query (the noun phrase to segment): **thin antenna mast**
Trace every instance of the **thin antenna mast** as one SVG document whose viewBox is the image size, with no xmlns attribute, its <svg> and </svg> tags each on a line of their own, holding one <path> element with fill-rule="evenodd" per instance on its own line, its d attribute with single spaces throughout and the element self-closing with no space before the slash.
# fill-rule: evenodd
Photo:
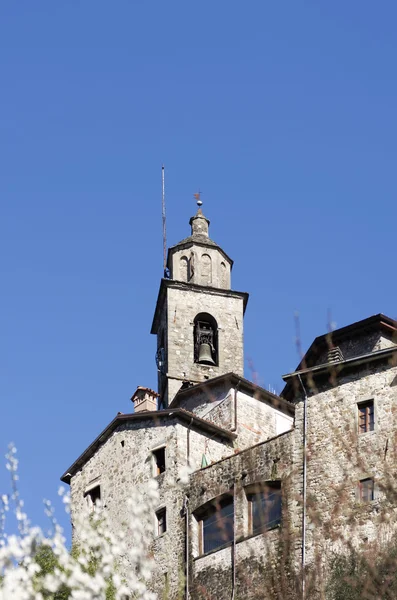
<svg viewBox="0 0 397 600">
<path fill-rule="evenodd" d="M 162 165 L 162 216 L 163 238 L 163 261 L 164 277 L 168 276 L 167 275 L 166 258 L 166 219 L 165 196 L 165 174 L 164 165 Z"/>
</svg>

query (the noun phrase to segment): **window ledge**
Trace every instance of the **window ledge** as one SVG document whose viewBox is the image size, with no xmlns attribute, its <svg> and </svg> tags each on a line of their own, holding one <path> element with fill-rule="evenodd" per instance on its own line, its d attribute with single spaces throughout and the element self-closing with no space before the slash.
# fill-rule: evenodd
<svg viewBox="0 0 397 600">
<path fill-rule="evenodd" d="M 218 547 L 205 553 L 199 555 L 193 558 L 194 562 L 195 561 L 208 556 L 225 549 L 228 548 L 230 548 L 233 544 L 233 542 L 228 542 L 228 543 L 220 547 Z"/>
<path fill-rule="evenodd" d="M 380 499 L 375 497 L 373 500 L 366 500 L 356 499 L 355 502 L 355 509 L 359 511 L 360 509 L 362 510 L 366 509 L 366 513 L 367 511 L 372 512 L 370 511 L 378 512 L 381 508 L 381 503 Z"/>
<path fill-rule="evenodd" d="M 243 542 L 260 535 L 263 535 L 275 530 L 280 530 L 282 524 L 278 524 L 271 527 L 258 532 L 249 534 L 245 536 L 239 536 L 236 540 L 236 544 Z M 233 542 L 229 542 L 222 546 L 197 556 L 193 557 L 194 562 L 195 561 L 208 556 L 225 549 L 226 548 L 230 548 L 233 544 Z"/>
<path fill-rule="evenodd" d="M 239 543 L 261 535 L 263 535 L 275 530 L 280 530 L 282 524 L 278 524 L 273 526 L 254 533 L 251 533 L 245 536 L 240 536 L 236 541 L 236 543 Z"/>
</svg>

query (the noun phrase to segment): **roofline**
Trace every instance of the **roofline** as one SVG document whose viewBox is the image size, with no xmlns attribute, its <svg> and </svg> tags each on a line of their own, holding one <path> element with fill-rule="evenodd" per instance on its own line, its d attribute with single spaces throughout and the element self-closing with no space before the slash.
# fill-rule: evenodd
<svg viewBox="0 0 397 600">
<path fill-rule="evenodd" d="M 239 297 L 243 299 L 243 314 L 244 314 L 247 306 L 249 295 L 247 292 L 242 292 L 213 287 L 190 283 L 183 282 L 176 280 L 163 278 L 161 281 L 154 315 L 151 330 L 152 335 L 157 333 L 157 324 L 159 315 L 167 287 L 174 287 L 178 289 L 189 290 L 194 291 L 199 293 L 204 291 L 209 294 L 216 295 L 233 297 Z"/>
<path fill-rule="evenodd" d="M 297 371 L 302 368 L 306 361 L 315 350 L 319 351 L 323 348 L 329 346 L 330 341 L 335 345 L 358 332 L 368 329 L 371 329 L 377 325 L 384 329 L 397 333 L 397 321 L 381 313 L 366 318 L 343 327 L 321 335 L 316 337 L 308 349 L 297 367 Z"/>
<path fill-rule="evenodd" d="M 230 381 L 231 385 L 239 386 L 239 390 L 242 391 L 245 389 L 254 393 L 259 393 L 261 397 L 258 399 L 267 401 L 270 404 L 275 408 L 292 416 L 295 414 L 295 406 L 285 399 L 266 390 L 241 376 L 231 372 L 205 381 L 184 389 L 179 390 L 170 405 L 171 409 L 175 405 L 178 398 L 194 391 L 213 386 L 223 380 Z"/>
<path fill-rule="evenodd" d="M 145 411 L 137 413 L 125 414 L 120 413 L 115 417 L 99 435 L 66 471 L 61 477 L 62 482 L 69 484 L 71 479 L 94 454 L 99 447 L 105 442 L 119 425 L 125 422 L 144 420 L 151 420 L 156 421 L 168 416 L 185 422 L 189 425 L 194 425 L 198 428 L 209 432 L 230 441 L 234 440 L 238 436 L 234 433 L 226 430 L 181 408 L 176 408 L 172 409 L 167 409 L 159 411 Z"/>
<path fill-rule="evenodd" d="M 188 248 L 194 245 L 200 246 L 202 247 L 215 249 L 219 251 L 230 264 L 230 268 L 232 269 L 234 262 L 223 249 L 214 242 L 211 244 L 207 244 L 203 242 L 192 239 L 184 243 L 183 241 L 179 243 L 169 247 L 167 254 L 167 265 L 170 266 L 170 260 L 173 253 L 178 250 Z"/>
<path fill-rule="evenodd" d="M 289 394 L 292 384 L 293 379 L 296 377 L 304 377 L 308 378 L 308 376 L 319 377 L 330 373 L 335 376 L 344 370 L 346 370 L 364 363 L 369 364 L 393 356 L 397 351 L 397 345 L 389 348 L 383 349 L 336 362 L 326 363 L 309 368 L 295 371 L 284 375 L 282 377 L 286 384 L 282 392 L 283 396 Z"/>
</svg>

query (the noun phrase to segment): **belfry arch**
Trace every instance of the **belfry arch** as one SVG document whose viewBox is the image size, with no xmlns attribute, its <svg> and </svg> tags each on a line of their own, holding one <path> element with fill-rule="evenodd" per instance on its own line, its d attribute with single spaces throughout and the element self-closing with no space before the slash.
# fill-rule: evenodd
<svg viewBox="0 0 397 600">
<path fill-rule="evenodd" d="M 214 365 L 219 365 L 218 336 L 218 325 L 216 319 L 208 313 L 198 313 L 194 320 L 193 334 L 194 352 L 194 362 L 199 364 Z"/>
</svg>

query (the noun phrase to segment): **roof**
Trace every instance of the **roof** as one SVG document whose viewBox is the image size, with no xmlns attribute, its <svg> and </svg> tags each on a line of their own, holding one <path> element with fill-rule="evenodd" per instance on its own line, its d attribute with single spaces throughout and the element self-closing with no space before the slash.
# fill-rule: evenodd
<svg viewBox="0 0 397 600">
<path fill-rule="evenodd" d="M 109 439 L 112 434 L 121 424 L 125 423 L 152 420 L 156 426 L 164 425 L 162 422 L 165 417 L 176 419 L 185 424 L 220 437 L 228 441 L 232 441 L 236 438 L 236 434 L 232 433 L 181 408 L 176 408 L 157 411 L 145 411 L 138 413 L 127 414 L 119 413 L 99 435 L 91 444 L 65 472 L 61 477 L 61 482 L 70 483 L 71 477 L 75 475 L 82 467 L 95 453 L 100 446 Z"/>
<path fill-rule="evenodd" d="M 341 342 L 361 334 L 368 333 L 378 330 L 391 334 L 397 335 L 397 321 L 381 313 L 372 316 L 349 325 L 324 334 L 315 338 L 308 350 L 297 367 L 296 371 L 314 366 L 320 355 L 331 347 L 339 345 Z"/>
<path fill-rule="evenodd" d="M 183 290 L 187 290 L 199 292 L 199 293 L 204 292 L 208 295 L 209 294 L 221 296 L 241 298 L 243 299 L 243 310 L 245 311 L 248 300 L 249 294 L 245 292 L 241 292 L 225 289 L 199 285 L 198 284 L 188 283 L 170 279 L 162 279 L 161 282 L 151 329 L 152 334 L 156 335 L 161 312 L 167 289 L 170 287 Z"/>
<path fill-rule="evenodd" d="M 292 400 L 297 389 L 301 390 L 301 382 L 302 378 L 306 382 L 312 382 L 327 379 L 334 385 L 337 377 L 341 375 L 345 376 L 350 372 L 354 371 L 358 366 L 364 365 L 368 366 L 376 362 L 388 362 L 393 366 L 397 366 L 397 346 L 393 346 L 388 348 L 375 351 L 336 362 L 327 363 L 295 371 L 282 376 L 286 384 L 282 392 L 284 398 Z"/>
<path fill-rule="evenodd" d="M 179 390 L 170 405 L 170 408 L 177 407 L 179 400 L 190 394 L 203 389 L 208 389 L 214 386 L 218 385 L 224 381 L 237 388 L 241 391 L 252 393 L 258 400 L 263 401 L 269 404 L 275 409 L 293 416 L 295 412 L 295 406 L 285 399 L 272 393 L 244 378 L 233 373 L 228 373 Z"/>
<path fill-rule="evenodd" d="M 193 245 L 197 245 L 205 247 L 212 247 L 217 249 L 225 258 L 229 262 L 232 267 L 233 261 L 223 249 L 215 242 L 205 235 L 198 234 L 194 234 L 187 237 L 182 240 L 176 245 L 172 246 L 168 249 L 168 258 L 167 263 L 169 264 L 170 259 L 172 254 L 176 251 L 181 249 L 190 247 Z"/>
</svg>

